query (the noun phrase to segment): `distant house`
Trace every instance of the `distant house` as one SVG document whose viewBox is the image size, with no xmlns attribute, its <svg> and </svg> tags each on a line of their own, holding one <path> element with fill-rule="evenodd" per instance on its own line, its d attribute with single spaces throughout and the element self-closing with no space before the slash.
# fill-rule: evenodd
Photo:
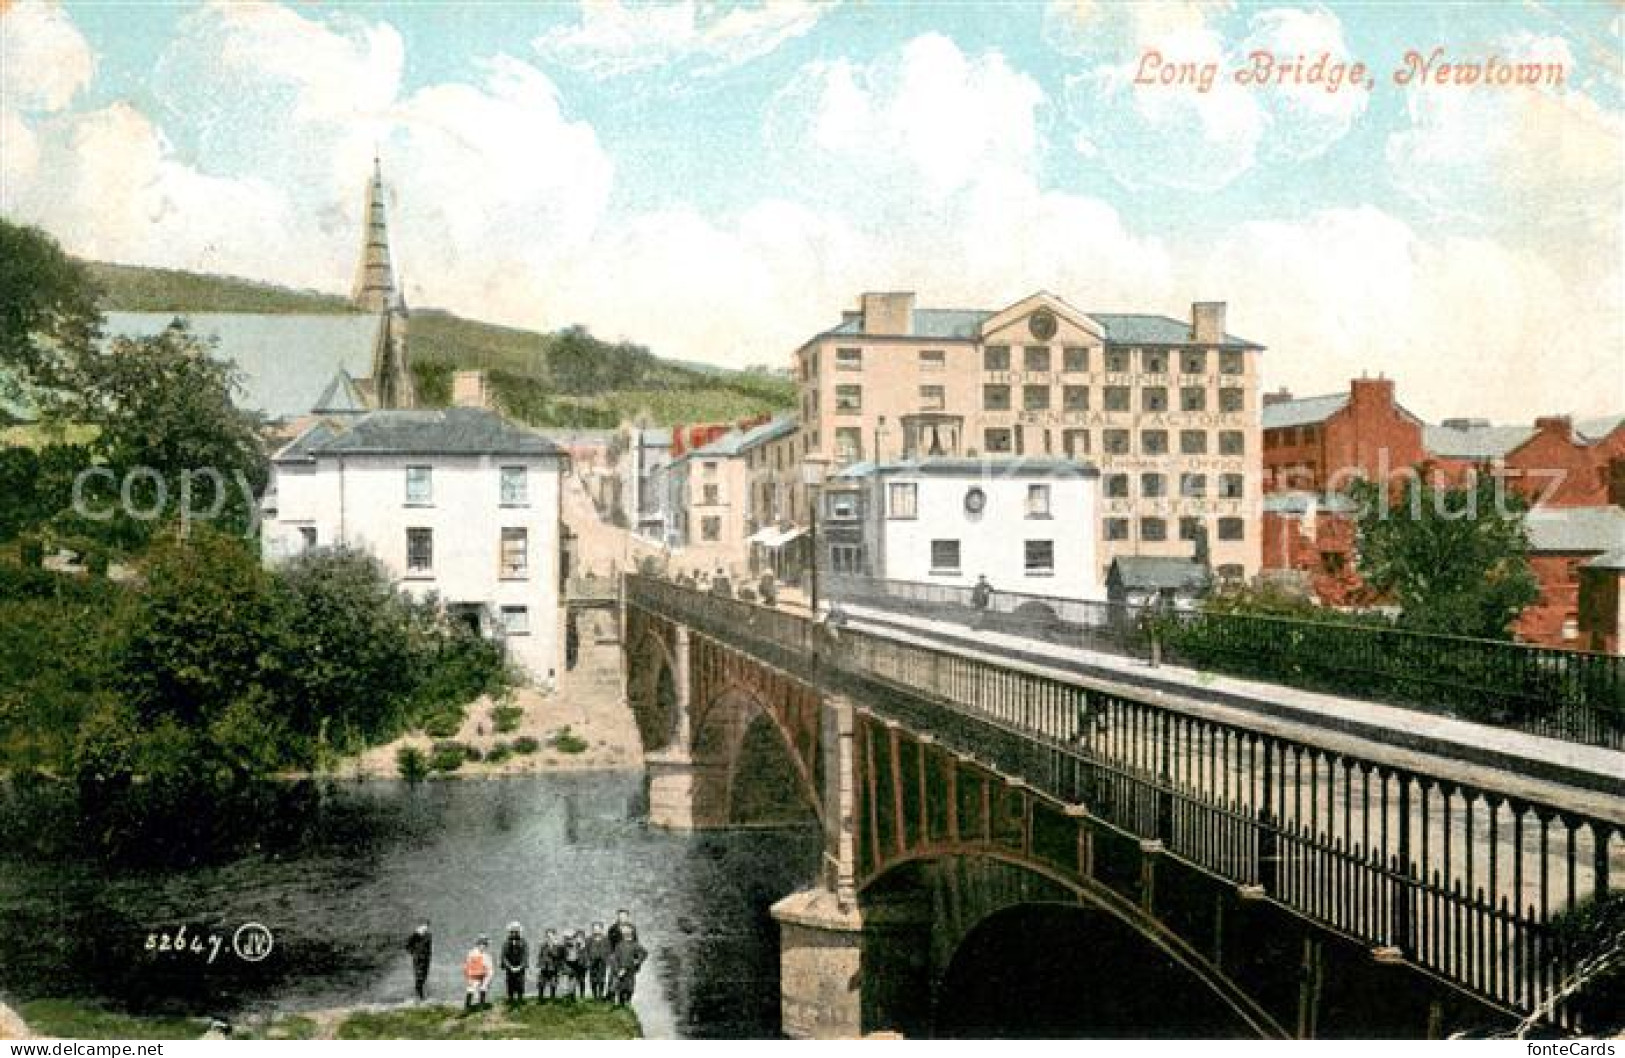
<svg viewBox="0 0 1625 1058">
<path fill-rule="evenodd" d="M 1099 472 L 1090 464 L 1059 458 L 1007 458 L 933 457 L 882 464 L 858 462 L 837 473 L 826 488 L 820 525 L 823 566 L 834 572 L 887 580 L 969 587 L 985 575 L 994 590 L 1071 599 L 1101 599 L 1104 593 L 1098 576 Z"/>
<path fill-rule="evenodd" d="M 1211 573 L 1206 564 L 1196 560 L 1161 556 L 1118 556 L 1107 570 L 1106 591 L 1109 602 L 1133 605 L 1146 605 L 1156 602 L 1167 602 L 1181 608 L 1189 607 L 1208 593 L 1212 585 Z"/>
<path fill-rule="evenodd" d="M 561 552 L 560 479 L 567 457 L 554 443 L 481 408 L 371 411 L 339 423 L 325 422 L 311 426 L 273 456 L 271 481 L 264 504 L 263 552 L 270 563 L 315 547 L 346 545 L 374 553 L 414 596 L 438 595 L 450 611 L 486 635 L 503 639 L 513 660 L 538 681 L 559 668 Z"/>
<path fill-rule="evenodd" d="M 1540 584 L 1541 596 L 1520 614 L 1513 629 L 1521 640 L 1549 645 L 1587 649 L 1592 629 L 1582 629 L 1582 587 L 1605 592 L 1598 584 L 1584 585 L 1582 579 L 1588 569 L 1608 570 L 1614 554 L 1625 551 L 1625 508 L 1617 506 L 1588 507 L 1538 507 L 1525 514 L 1525 525 L 1529 542 L 1528 561 Z"/>
</svg>

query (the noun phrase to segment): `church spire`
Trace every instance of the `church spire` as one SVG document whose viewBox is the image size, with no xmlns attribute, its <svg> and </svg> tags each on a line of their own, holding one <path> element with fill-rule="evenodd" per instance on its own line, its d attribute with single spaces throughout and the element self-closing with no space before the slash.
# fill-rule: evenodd
<svg viewBox="0 0 1625 1058">
<path fill-rule="evenodd" d="M 366 193 L 362 250 L 352 291 L 352 303 L 362 311 L 381 312 L 391 307 L 395 292 L 384 200 L 384 191 L 379 160 L 375 155 L 374 172 Z"/>
</svg>

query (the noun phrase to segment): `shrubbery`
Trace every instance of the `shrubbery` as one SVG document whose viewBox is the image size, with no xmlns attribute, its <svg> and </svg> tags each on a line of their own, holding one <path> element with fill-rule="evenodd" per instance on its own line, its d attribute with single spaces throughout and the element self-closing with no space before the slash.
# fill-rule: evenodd
<svg viewBox="0 0 1625 1058">
<path fill-rule="evenodd" d="M 521 707 L 509 704 L 502 704 L 492 708 L 491 717 L 494 731 L 499 734 L 509 734 L 517 731 L 525 713 Z"/>
<path fill-rule="evenodd" d="M 433 770 L 441 772 L 451 772 L 461 767 L 468 758 L 467 753 L 468 747 L 458 742 L 437 742 L 433 747 L 429 760 L 429 765 Z"/>
<path fill-rule="evenodd" d="M 427 757 L 419 747 L 409 745 L 400 747 L 396 754 L 397 771 L 401 778 L 409 782 L 420 782 L 428 776 L 430 769 L 430 763 Z"/>
<path fill-rule="evenodd" d="M 590 747 L 588 742 L 572 732 L 571 727 L 567 725 L 550 739 L 551 746 L 561 753 L 574 755 L 584 752 Z"/>
<path fill-rule="evenodd" d="M 513 752 L 522 755 L 530 755 L 536 753 L 540 747 L 538 740 L 530 736 L 522 736 L 513 741 L 512 746 Z"/>
</svg>

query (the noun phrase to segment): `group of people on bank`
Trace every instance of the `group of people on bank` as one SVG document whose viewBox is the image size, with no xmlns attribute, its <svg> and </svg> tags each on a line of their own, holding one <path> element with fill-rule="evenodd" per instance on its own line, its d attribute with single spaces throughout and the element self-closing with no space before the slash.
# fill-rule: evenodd
<svg viewBox="0 0 1625 1058">
<path fill-rule="evenodd" d="M 535 946 L 535 1000 L 592 998 L 626 1006 L 633 999 L 637 975 L 648 956 L 628 911 L 622 909 L 607 930 L 602 922 L 593 922 L 590 931 L 547 929 Z M 489 937 L 482 934 L 464 958 L 465 1011 L 488 1008 L 490 990 L 499 965 L 504 977 L 507 1004 L 516 1005 L 525 1001 L 528 970 L 531 966 L 531 947 L 519 922 L 511 922 L 503 944 L 493 959 Z M 423 921 L 405 942 L 412 959 L 417 999 L 424 1000 L 433 944 L 429 921 Z"/>
</svg>

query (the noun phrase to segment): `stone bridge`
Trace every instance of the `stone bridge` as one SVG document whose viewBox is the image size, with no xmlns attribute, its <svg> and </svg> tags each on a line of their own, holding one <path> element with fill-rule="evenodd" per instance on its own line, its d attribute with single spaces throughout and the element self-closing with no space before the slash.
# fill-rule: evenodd
<svg viewBox="0 0 1625 1058">
<path fill-rule="evenodd" d="M 625 582 L 626 689 L 646 747 L 651 823 L 683 829 L 806 821 L 823 829 L 819 877 L 772 908 L 781 930 L 782 1028 L 791 1037 L 832 1037 L 893 1030 L 912 1036 L 1007 1033 L 1109 1036 L 1418 1038 L 1507 1027 L 1532 1014 L 1567 1032 L 1585 1030 L 1585 1011 L 1556 1000 L 1578 957 L 1558 940 L 1561 913 L 1625 876 L 1625 802 L 1515 775 L 1491 776 L 1453 761 L 1303 731 L 1155 691 L 1051 674 L 847 629 L 831 632 L 802 617 L 634 575 Z"/>
</svg>

